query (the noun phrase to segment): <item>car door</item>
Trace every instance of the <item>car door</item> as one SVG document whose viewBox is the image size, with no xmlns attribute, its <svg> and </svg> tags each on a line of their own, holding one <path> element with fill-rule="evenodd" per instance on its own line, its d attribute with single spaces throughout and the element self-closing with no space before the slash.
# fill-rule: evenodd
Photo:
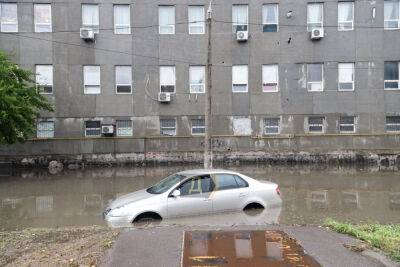
<svg viewBox="0 0 400 267">
<path fill-rule="evenodd" d="M 213 208 L 213 212 L 218 212 L 240 210 L 244 205 L 249 193 L 248 183 L 240 177 L 236 175 L 232 174 L 224 174 L 222 173 L 213 175 L 213 180 L 215 184 L 214 191 L 212 195 Z"/>
<path fill-rule="evenodd" d="M 208 175 L 204 176 L 200 176 L 192 178 L 184 182 L 176 188 L 181 192 L 181 196 L 175 197 L 169 196 L 167 201 L 168 217 L 175 217 L 195 215 L 206 214 L 212 212 L 212 201 L 210 197 L 210 194 L 213 188 L 213 183 L 211 177 Z"/>
</svg>

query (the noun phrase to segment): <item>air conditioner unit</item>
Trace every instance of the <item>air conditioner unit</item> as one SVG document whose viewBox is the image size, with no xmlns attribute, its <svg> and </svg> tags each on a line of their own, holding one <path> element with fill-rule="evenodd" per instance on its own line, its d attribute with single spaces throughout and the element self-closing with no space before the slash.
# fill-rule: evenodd
<svg viewBox="0 0 400 267">
<path fill-rule="evenodd" d="M 95 34 L 93 29 L 89 28 L 80 28 L 80 38 L 86 41 L 93 41 L 95 38 Z"/>
<path fill-rule="evenodd" d="M 248 39 L 248 31 L 237 31 L 237 41 L 242 42 L 247 41 Z"/>
<path fill-rule="evenodd" d="M 160 102 L 167 103 L 171 101 L 171 93 L 161 92 L 159 92 L 158 97 L 158 101 Z"/>
<path fill-rule="evenodd" d="M 114 125 L 110 125 L 112 124 L 108 125 L 102 125 L 101 128 L 101 132 L 103 136 L 114 136 Z"/>
<path fill-rule="evenodd" d="M 324 29 L 322 28 L 313 28 L 311 31 L 311 39 L 313 40 L 317 40 L 322 38 L 323 36 L 324 38 Z"/>
</svg>

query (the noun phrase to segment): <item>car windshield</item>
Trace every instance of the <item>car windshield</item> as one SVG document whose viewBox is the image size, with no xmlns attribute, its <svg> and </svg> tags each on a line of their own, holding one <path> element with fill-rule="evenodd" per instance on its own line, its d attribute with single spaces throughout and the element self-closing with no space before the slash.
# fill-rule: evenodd
<svg viewBox="0 0 400 267">
<path fill-rule="evenodd" d="M 183 175 L 178 174 L 174 174 L 167 177 L 145 191 L 149 192 L 147 193 L 156 194 L 161 194 L 165 192 L 180 181 L 186 177 Z"/>
</svg>

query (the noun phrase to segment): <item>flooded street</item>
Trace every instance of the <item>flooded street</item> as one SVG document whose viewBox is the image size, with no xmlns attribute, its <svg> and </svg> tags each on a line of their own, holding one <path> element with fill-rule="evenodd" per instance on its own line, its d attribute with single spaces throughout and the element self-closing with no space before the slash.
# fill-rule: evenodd
<svg viewBox="0 0 400 267">
<path fill-rule="evenodd" d="M 337 168 L 293 167 L 236 166 L 231 168 L 256 179 L 274 181 L 280 185 L 283 197 L 282 207 L 270 207 L 263 211 L 247 214 L 243 213 L 215 215 L 201 218 L 187 218 L 162 223 L 173 224 L 192 224 L 196 225 L 207 224 L 265 224 L 269 223 L 292 224 L 321 224 L 326 217 L 353 222 L 400 223 L 400 172 L 371 169 Z M 119 167 L 78 170 L 68 170 L 52 175 L 46 169 L 34 170 L 17 170 L 3 174 L 0 178 L 0 229 L 5 230 L 21 229 L 31 227 L 51 227 L 105 225 L 102 216 L 102 212 L 111 200 L 124 194 L 151 186 L 169 174 L 186 169 L 196 168 L 196 166 L 176 167 L 139 168 Z"/>
</svg>

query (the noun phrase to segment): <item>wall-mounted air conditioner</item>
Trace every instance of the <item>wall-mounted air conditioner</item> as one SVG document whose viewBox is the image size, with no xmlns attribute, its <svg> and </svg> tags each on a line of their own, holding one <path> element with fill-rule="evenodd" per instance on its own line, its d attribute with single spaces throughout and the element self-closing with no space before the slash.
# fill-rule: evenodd
<svg viewBox="0 0 400 267">
<path fill-rule="evenodd" d="M 322 28 L 313 28 L 311 31 L 311 39 L 313 40 L 317 40 L 322 38 L 323 36 L 324 38 L 324 29 Z"/>
<path fill-rule="evenodd" d="M 109 124 L 105 125 L 102 125 L 101 128 L 101 132 L 103 136 L 114 136 L 115 133 L 114 126 L 115 125 Z"/>
<path fill-rule="evenodd" d="M 167 103 L 171 101 L 171 93 L 163 92 L 159 92 L 158 97 L 158 101 L 163 103 Z"/>
<path fill-rule="evenodd" d="M 95 34 L 93 29 L 91 28 L 80 28 L 80 38 L 86 41 L 93 41 L 95 38 Z"/>
<path fill-rule="evenodd" d="M 248 31 L 237 31 L 237 41 L 240 42 L 244 42 L 248 40 Z"/>
</svg>

